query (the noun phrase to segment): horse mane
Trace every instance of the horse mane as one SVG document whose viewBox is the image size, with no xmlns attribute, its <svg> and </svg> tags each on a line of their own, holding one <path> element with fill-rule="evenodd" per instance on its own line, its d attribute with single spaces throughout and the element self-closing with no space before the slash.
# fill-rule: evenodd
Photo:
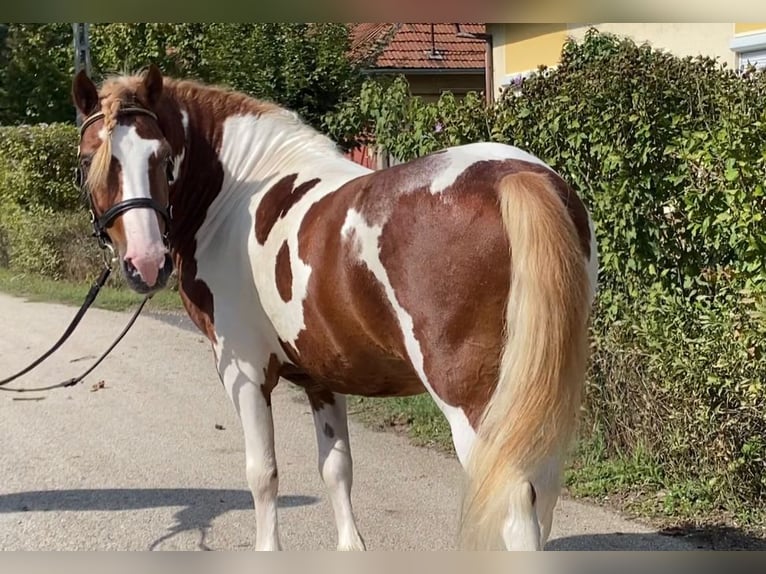
<svg viewBox="0 0 766 574">
<path fill-rule="evenodd" d="M 319 150 L 332 154 L 340 154 L 335 142 L 308 124 L 295 112 L 270 101 L 258 99 L 223 85 L 209 84 L 190 79 L 179 79 L 163 76 L 163 89 L 172 91 L 178 101 L 196 101 L 202 106 L 217 109 L 225 100 L 227 110 L 232 114 L 240 113 L 266 117 L 277 121 L 290 131 L 301 136 L 300 140 L 303 145 L 308 144 Z M 125 73 L 108 76 L 102 83 L 99 92 L 101 107 L 100 111 L 104 114 L 104 123 L 105 137 L 93 156 L 87 178 L 87 185 L 92 189 L 105 185 L 109 173 L 112 153 L 111 134 L 117 123 L 117 116 L 121 108 L 139 104 L 138 97 L 145 74 L 139 73 Z"/>
</svg>

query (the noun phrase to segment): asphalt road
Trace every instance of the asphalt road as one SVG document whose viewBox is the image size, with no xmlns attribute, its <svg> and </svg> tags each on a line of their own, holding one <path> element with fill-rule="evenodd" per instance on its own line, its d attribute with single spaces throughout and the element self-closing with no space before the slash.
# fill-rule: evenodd
<svg viewBox="0 0 766 574">
<path fill-rule="evenodd" d="M 0 392 L 0 550 L 245 550 L 253 547 L 255 523 L 244 473 L 243 439 L 238 420 L 215 374 L 211 349 L 199 333 L 143 315 L 118 347 L 85 382 L 76 388 L 21 395 Z M 402 436 L 370 430 L 351 421 L 351 443 L 355 464 L 354 504 L 360 528 L 370 550 L 447 550 L 453 548 L 461 470 L 454 459 L 410 444 Z M 329 503 L 317 471 L 313 428 L 308 404 L 295 391 L 281 383 L 273 399 L 280 480 L 280 525 L 283 547 L 294 550 L 333 550 L 336 536 Z M 562 499 L 558 506 L 549 550 L 679 550 L 696 548 L 682 539 L 663 536 L 601 508 Z M 56 340 L 75 313 L 73 307 L 31 302 L 0 294 L 0 378 L 22 367 Z M 60 351 L 24 379 L 23 386 L 49 384 L 78 374 L 104 350 L 128 320 L 126 314 L 91 309 L 73 336 Z M 101 380 L 104 388 L 92 389 Z"/>
</svg>

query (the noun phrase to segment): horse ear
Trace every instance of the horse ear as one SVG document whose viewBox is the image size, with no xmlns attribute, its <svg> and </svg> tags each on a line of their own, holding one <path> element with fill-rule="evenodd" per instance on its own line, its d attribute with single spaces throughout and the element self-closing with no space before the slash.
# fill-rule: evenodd
<svg viewBox="0 0 766 574">
<path fill-rule="evenodd" d="M 98 91 L 95 85 L 84 70 L 80 70 L 76 75 L 73 81 L 72 88 L 72 94 L 73 102 L 79 111 L 85 116 L 91 115 L 97 108 L 99 101 Z"/>
<path fill-rule="evenodd" d="M 149 65 L 143 81 L 143 89 L 147 104 L 152 107 L 158 102 L 162 93 L 163 85 L 163 75 L 159 68 L 153 63 Z"/>
</svg>

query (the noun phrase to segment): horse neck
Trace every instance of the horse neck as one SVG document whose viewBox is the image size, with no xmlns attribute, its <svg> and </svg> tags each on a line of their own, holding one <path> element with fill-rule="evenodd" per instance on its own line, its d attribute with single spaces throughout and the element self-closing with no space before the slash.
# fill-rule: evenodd
<svg viewBox="0 0 766 574">
<path fill-rule="evenodd" d="M 206 146 L 216 151 L 213 160 L 221 163 L 225 176 L 222 192 L 241 190 L 257 193 L 259 184 L 267 186 L 281 175 L 315 169 L 347 168 L 349 161 L 338 150 L 331 140 L 300 120 L 296 114 L 279 107 L 244 98 L 239 94 L 216 91 L 205 92 L 205 87 L 200 87 L 185 100 L 178 98 L 177 103 L 181 111 L 185 109 L 188 118 L 186 146 Z M 210 169 L 210 165 L 189 165 L 189 171 Z M 188 154 L 195 157 L 211 156 L 207 154 Z"/>
<path fill-rule="evenodd" d="M 212 97 L 201 88 L 171 88 L 167 116 L 180 118 L 174 122 L 176 135 L 181 129 L 184 142 L 181 154 L 179 178 L 170 197 L 173 216 L 173 243 L 182 259 L 192 255 L 190 245 L 204 246 L 228 220 L 231 214 L 241 213 L 243 207 L 253 197 L 267 190 L 286 175 L 298 173 L 301 180 L 319 176 L 339 182 L 370 171 L 345 158 L 335 147 L 332 141 L 298 120 L 296 116 L 280 108 L 257 111 L 248 99 L 237 106 L 229 102 L 221 102 L 222 98 L 238 97 L 216 91 Z"/>
<path fill-rule="evenodd" d="M 276 179 L 288 174 L 323 168 L 331 164 L 344 160 L 327 138 L 290 116 L 289 112 L 280 110 L 256 116 L 250 115 L 232 117 L 226 120 L 223 140 L 219 154 L 221 162 L 230 178 L 233 187 L 240 183 L 251 186 L 260 182 L 268 186 Z"/>
</svg>

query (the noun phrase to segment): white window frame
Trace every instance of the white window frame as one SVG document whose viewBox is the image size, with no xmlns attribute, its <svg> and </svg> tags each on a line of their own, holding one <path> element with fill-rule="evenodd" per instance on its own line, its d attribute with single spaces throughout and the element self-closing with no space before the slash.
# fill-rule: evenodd
<svg viewBox="0 0 766 574">
<path fill-rule="evenodd" d="M 757 67 L 760 69 L 766 69 L 766 31 L 735 36 L 730 42 L 730 49 L 736 53 L 736 64 L 737 70 L 742 71 L 747 65 L 748 57 L 753 58 L 757 58 L 758 62 Z"/>
</svg>

